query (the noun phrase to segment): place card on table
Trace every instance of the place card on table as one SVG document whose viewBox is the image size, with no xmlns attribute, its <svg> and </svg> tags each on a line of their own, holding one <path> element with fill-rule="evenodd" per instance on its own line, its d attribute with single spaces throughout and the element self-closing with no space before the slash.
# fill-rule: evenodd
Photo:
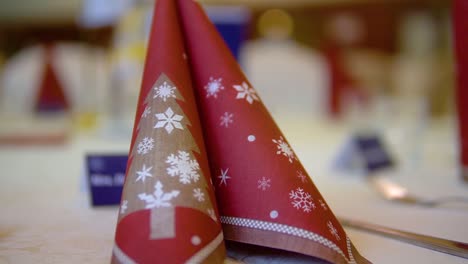
<svg viewBox="0 0 468 264">
<path fill-rule="evenodd" d="M 348 141 L 343 146 L 334 162 L 334 167 L 342 171 L 363 173 L 369 175 L 377 172 L 383 170 L 394 167 L 395 163 L 383 141 L 380 135 L 376 133 L 357 133 L 348 139 Z"/>
<path fill-rule="evenodd" d="M 126 167 L 128 158 L 128 154 L 88 154 L 86 157 L 86 175 L 91 197 L 91 202 L 93 206 L 114 205 L 120 205 L 122 190 L 124 184 Z"/>
</svg>

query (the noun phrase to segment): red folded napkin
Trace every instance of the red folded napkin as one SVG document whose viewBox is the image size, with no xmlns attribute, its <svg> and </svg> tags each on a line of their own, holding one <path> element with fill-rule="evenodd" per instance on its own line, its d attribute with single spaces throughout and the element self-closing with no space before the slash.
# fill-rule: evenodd
<svg viewBox="0 0 468 264">
<path fill-rule="evenodd" d="M 208 263 L 221 263 L 225 257 L 225 251 L 219 218 L 199 119 L 195 102 L 183 39 L 180 29 L 175 0 L 159 0 L 156 6 L 134 128 L 116 233 L 112 263 L 198 263 L 204 261 Z"/>
<path fill-rule="evenodd" d="M 225 252 L 223 238 L 242 243 L 289 251 L 316 257 L 335 263 L 368 263 L 356 250 L 309 177 L 285 138 L 273 120 L 218 33 L 198 4 L 190 0 L 158 0 L 156 7 L 128 164 L 112 259 L 114 263 L 222 263 Z"/>
<path fill-rule="evenodd" d="M 468 2 L 464 0 L 455 0 L 453 10 L 454 24 L 455 50 L 457 66 L 457 97 L 458 121 L 460 144 L 460 157 L 462 177 L 464 180 L 468 182 L 468 52 L 467 48 L 468 44 L 468 36 L 467 32 L 468 26 Z"/>
</svg>

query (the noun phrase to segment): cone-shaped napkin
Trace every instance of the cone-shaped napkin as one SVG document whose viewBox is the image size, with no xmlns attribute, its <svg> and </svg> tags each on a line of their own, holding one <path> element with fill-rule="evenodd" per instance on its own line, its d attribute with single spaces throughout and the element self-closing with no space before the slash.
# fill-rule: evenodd
<svg viewBox="0 0 468 264">
<path fill-rule="evenodd" d="M 222 263 L 225 257 L 225 251 L 210 173 L 194 96 L 176 8 L 176 2 L 172 0 L 157 0 L 136 117 L 118 221 L 112 258 L 112 263 Z"/>
<path fill-rule="evenodd" d="M 468 44 L 468 35 L 465 33 L 468 26 L 468 19 L 467 15 L 468 9 L 468 2 L 463 0 L 456 0 L 454 3 L 453 13 L 454 21 L 454 30 L 456 54 L 457 68 L 458 77 L 457 94 L 458 118 L 459 122 L 460 150 L 461 172 L 463 181 L 468 182 L 468 102 L 468 51 L 466 48 Z"/>
<path fill-rule="evenodd" d="M 46 45 L 44 53 L 44 69 L 43 78 L 38 91 L 35 108 L 36 112 L 45 112 L 54 111 L 67 110 L 69 106 L 67 99 L 64 93 L 62 85 L 58 79 L 53 66 L 53 45 Z"/>
<path fill-rule="evenodd" d="M 178 4 L 196 92 L 210 163 L 225 239 L 296 252 L 321 258 L 334 263 L 367 263 L 354 248 L 343 229 L 310 179 L 288 143 L 280 131 L 223 41 L 198 4 L 190 0 L 179 0 Z M 286 94 L 289 87 L 284 87 Z"/>
</svg>

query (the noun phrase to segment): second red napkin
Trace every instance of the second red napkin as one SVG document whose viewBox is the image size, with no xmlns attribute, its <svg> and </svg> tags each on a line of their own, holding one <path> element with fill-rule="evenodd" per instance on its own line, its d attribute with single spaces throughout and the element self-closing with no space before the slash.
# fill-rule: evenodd
<svg viewBox="0 0 468 264">
<path fill-rule="evenodd" d="M 199 5 L 192 0 L 179 0 L 178 5 L 184 32 L 202 123 L 224 233 L 226 239 L 251 244 L 286 250 L 318 257 L 334 263 L 366 263 L 353 246 L 342 227 L 309 177 L 285 138 L 275 123 L 254 89 L 246 78 L 226 45 Z M 288 87 L 283 87 L 287 94 Z"/>
</svg>

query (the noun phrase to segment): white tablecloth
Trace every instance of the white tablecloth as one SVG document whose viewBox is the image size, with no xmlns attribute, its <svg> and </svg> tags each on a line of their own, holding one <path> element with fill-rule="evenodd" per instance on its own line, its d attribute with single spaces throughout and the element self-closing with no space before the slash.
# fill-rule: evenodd
<svg viewBox="0 0 468 264">
<path fill-rule="evenodd" d="M 87 194 L 84 190 L 81 177 L 83 159 L 86 152 L 112 152 L 127 153 L 128 141 L 123 141 L 80 135 L 73 137 L 68 144 L 61 146 L 37 147 L 0 147 L 0 263 L 108 263 L 112 247 L 118 207 L 92 208 L 89 204 Z M 468 242 L 468 208 L 422 208 L 390 203 L 383 200 L 358 176 L 334 171 L 331 167 L 331 161 L 346 138 L 346 129 L 341 125 L 325 122 L 320 122 L 289 116 L 280 119 L 280 126 L 319 189 L 336 215 L 418 233 Z M 409 164 L 401 160 L 399 168 L 391 177 L 419 195 L 467 194 L 468 186 L 460 182 L 457 177 L 452 129 L 446 125 L 440 125 L 424 135 L 422 155 L 417 163 Z M 374 263 L 468 263 L 466 260 L 359 231 L 347 229 L 348 234 L 360 252 Z M 398 147 L 403 137 L 395 130 L 388 130 L 387 136 L 393 150 L 402 157 Z"/>
</svg>

